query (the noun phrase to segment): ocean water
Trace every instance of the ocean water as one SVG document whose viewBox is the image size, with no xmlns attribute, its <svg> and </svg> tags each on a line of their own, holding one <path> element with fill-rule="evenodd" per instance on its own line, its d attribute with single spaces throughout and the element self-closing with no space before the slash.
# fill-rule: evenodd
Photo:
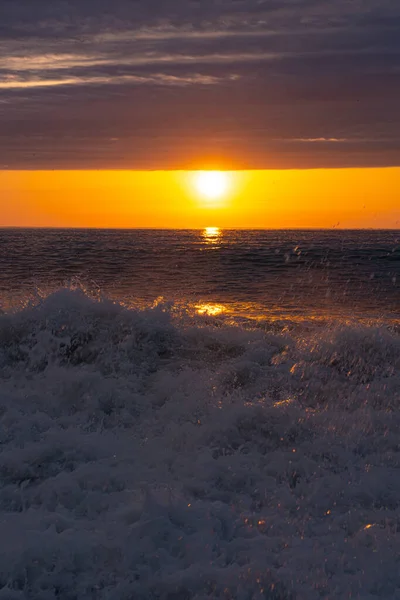
<svg viewBox="0 0 400 600">
<path fill-rule="evenodd" d="M 144 307 L 161 298 L 179 305 L 196 307 L 205 311 L 230 313 L 236 316 L 266 317 L 297 316 L 327 317 L 397 318 L 399 313 L 400 275 L 400 231 L 224 231 L 213 227 L 201 231 L 103 230 L 36 230 L 0 229 L 0 301 L 9 308 L 22 305 L 29 298 L 43 297 L 62 287 L 78 286 L 92 294 L 100 294 L 133 307 Z"/>
<path fill-rule="evenodd" d="M 0 599 L 77 600 L 291 600 L 400 598 L 400 232 L 224 231 L 72 231 L 0 229 Z"/>
</svg>

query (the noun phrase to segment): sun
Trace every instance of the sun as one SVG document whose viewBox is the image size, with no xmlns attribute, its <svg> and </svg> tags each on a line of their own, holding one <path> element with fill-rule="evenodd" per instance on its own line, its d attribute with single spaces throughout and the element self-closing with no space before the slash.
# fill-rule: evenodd
<svg viewBox="0 0 400 600">
<path fill-rule="evenodd" d="M 198 193 L 209 200 L 215 200 L 221 198 L 227 193 L 229 184 L 229 178 L 227 173 L 220 171 L 200 171 L 195 176 L 195 186 Z"/>
</svg>

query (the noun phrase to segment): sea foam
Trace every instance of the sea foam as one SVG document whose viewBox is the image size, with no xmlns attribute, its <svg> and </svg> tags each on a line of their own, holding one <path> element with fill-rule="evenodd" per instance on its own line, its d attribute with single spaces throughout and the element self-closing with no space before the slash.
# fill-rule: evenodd
<svg viewBox="0 0 400 600">
<path fill-rule="evenodd" d="M 63 290 L 20 312 L 0 315 L 0 599 L 190 600 L 221 599 L 226 600 L 348 598 L 400 598 L 400 471 L 400 335 L 395 326 L 329 322 L 319 323 L 229 323 L 223 316 L 191 315 L 163 304 L 144 310 L 130 310 L 108 300 L 94 301 L 82 293 Z"/>
</svg>

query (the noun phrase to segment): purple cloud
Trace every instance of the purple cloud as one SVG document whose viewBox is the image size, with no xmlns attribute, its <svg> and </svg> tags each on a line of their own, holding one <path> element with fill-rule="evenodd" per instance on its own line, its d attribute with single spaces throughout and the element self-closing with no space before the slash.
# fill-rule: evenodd
<svg viewBox="0 0 400 600">
<path fill-rule="evenodd" d="M 0 15 L 0 168 L 183 168 L 209 160 L 233 167 L 260 168 L 285 167 L 388 165 L 400 165 L 400 37 L 400 7 L 391 0 L 361 0 L 355 4 L 344 0 L 264 0 L 218 1 L 107 0 L 1 0 Z"/>
</svg>

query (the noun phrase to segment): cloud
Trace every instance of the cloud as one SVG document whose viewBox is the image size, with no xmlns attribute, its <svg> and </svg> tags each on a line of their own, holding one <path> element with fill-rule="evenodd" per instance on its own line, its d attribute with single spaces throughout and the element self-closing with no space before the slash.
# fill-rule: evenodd
<svg viewBox="0 0 400 600">
<path fill-rule="evenodd" d="M 115 85 L 137 84 L 141 85 L 148 84 L 177 86 L 188 85 L 215 85 L 221 82 L 222 78 L 197 74 L 193 74 L 185 76 L 176 76 L 159 73 L 152 76 L 141 76 L 127 75 L 108 77 L 104 76 L 74 77 L 61 77 L 57 79 L 50 78 L 48 79 L 25 79 L 14 76 L 2 78 L 0 76 L 0 90 L 11 90 L 54 87 L 61 86 L 67 86 L 106 85 L 111 83 Z M 227 79 L 235 80 L 239 76 L 231 75 Z"/>
<path fill-rule="evenodd" d="M 86 147 L 81 167 L 93 162 L 100 167 L 124 162 L 127 149 L 132 155 L 131 166 L 154 168 L 185 164 L 188 156 L 198 157 L 217 156 L 220 160 L 249 166 L 292 165 L 346 165 L 376 162 L 400 165 L 399 140 L 400 62 L 400 6 L 390 0 L 335 0 L 243 0 L 237 1 L 135 0 L 2 0 L 0 7 L 0 128 L 4 148 L 9 147 L 7 163 L 17 167 L 26 165 L 65 166 Z M 94 144 L 117 137 L 118 145 L 105 143 L 100 154 Z M 130 148 L 132 143 L 144 149 L 139 158 Z M 115 146 L 121 148 L 121 157 L 117 156 Z M 232 139 L 238 148 L 231 149 Z"/>
<path fill-rule="evenodd" d="M 320 137 L 318 138 L 295 138 L 287 140 L 286 141 L 290 142 L 311 143 L 339 143 L 348 142 L 351 140 L 344 138 L 328 138 Z"/>
</svg>

